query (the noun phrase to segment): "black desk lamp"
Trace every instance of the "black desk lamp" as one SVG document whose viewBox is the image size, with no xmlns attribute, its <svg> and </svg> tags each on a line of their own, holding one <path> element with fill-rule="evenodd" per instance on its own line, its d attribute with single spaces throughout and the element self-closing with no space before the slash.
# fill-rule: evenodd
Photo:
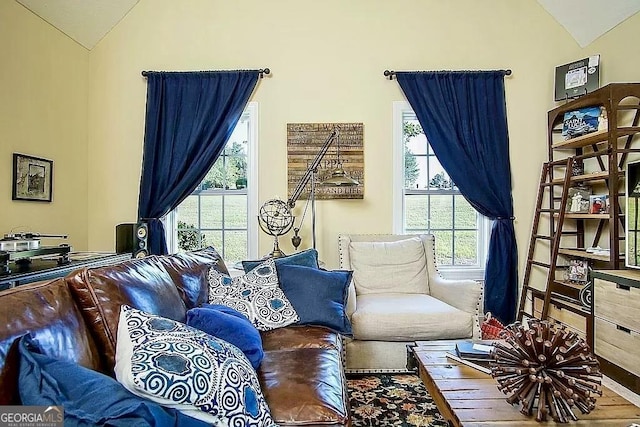
<svg viewBox="0 0 640 427">
<path fill-rule="evenodd" d="M 312 208 L 312 247 L 316 249 L 315 214 L 315 187 L 317 179 L 318 167 L 333 142 L 336 141 L 336 148 L 337 162 L 336 167 L 332 172 L 330 177 L 319 184 L 323 186 L 354 186 L 359 185 L 359 182 L 349 177 L 344 170 L 340 158 L 339 130 L 336 125 L 327 138 L 311 164 L 309 166 L 293 191 L 287 203 L 290 209 L 294 208 L 296 202 L 309 182 L 311 183 L 309 201 Z M 298 234 L 300 226 L 294 229 L 294 235 L 292 238 L 292 243 L 296 249 L 301 244 L 301 239 Z M 301 227 L 304 220 L 304 212 L 300 224 Z"/>
<path fill-rule="evenodd" d="M 279 249 L 278 238 L 291 230 L 295 219 L 291 212 L 308 183 L 311 182 L 310 196 L 299 225 L 303 223 L 307 207 L 310 201 L 312 208 L 312 243 L 314 250 L 316 246 L 315 219 L 315 189 L 318 167 L 332 143 L 336 141 L 337 159 L 337 164 L 330 177 L 320 184 L 324 186 L 357 186 L 359 182 L 347 176 L 340 161 L 339 144 L 339 132 L 336 125 L 323 144 L 313 161 L 309 166 L 293 191 L 287 202 L 277 199 L 268 200 L 261 206 L 258 217 L 258 223 L 263 232 L 274 237 L 274 249 L 264 258 L 273 257 L 280 257 L 286 255 Z M 302 240 L 298 233 L 300 228 L 296 227 L 292 239 L 292 243 L 297 250 Z"/>
</svg>

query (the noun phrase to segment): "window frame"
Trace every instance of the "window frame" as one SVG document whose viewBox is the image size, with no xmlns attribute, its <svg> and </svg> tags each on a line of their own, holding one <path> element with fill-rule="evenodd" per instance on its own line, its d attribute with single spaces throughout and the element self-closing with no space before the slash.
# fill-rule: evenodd
<svg viewBox="0 0 640 427">
<path fill-rule="evenodd" d="M 248 103 L 243 112 L 241 117 L 246 117 L 248 121 L 247 150 L 247 185 L 245 188 L 246 192 L 236 192 L 235 194 L 246 194 L 247 198 L 247 253 L 248 259 L 257 259 L 258 255 L 258 226 L 257 222 L 258 204 L 258 115 L 258 103 L 254 101 Z M 176 253 L 178 249 L 177 225 L 178 220 L 175 208 L 167 214 L 163 219 L 168 249 L 169 253 Z M 206 190 L 208 194 L 214 195 L 217 193 L 221 194 L 224 201 L 224 194 L 230 194 L 223 190 L 214 190 Z M 201 190 L 194 190 L 191 194 L 203 193 Z M 222 255 L 223 248 L 216 248 Z M 225 260 L 226 261 L 242 261 L 240 260 Z M 223 226 L 222 230 L 224 230 L 224 221 Z"/>
<path fill-rule="evenodd" d="M 415 114 L 408 101 L 394 101 L 393 106 L 393 189 L 392 194 L 393 216 L 393 234 L 407 234 L 404 225 L 404 198 L 405 194 L 404 181 L 404 155 L 403 120 L 406 113 Z M 478 264 L 471 266 L 464 266 L 460 265 L 450 266 L 438 265 L 438 268 L 444 277 L 454 279 L 463 279 L 484 280 L 485 267 L 492 224 L 492 221 L 479 214 L 479 222 L 477 231 L 478 241 Z M 439 193 L 445 195 L 460 194 L 459 191 L 447 190 Z M 429 194 L 425 190 L 424 194 Z"/>
</svg>

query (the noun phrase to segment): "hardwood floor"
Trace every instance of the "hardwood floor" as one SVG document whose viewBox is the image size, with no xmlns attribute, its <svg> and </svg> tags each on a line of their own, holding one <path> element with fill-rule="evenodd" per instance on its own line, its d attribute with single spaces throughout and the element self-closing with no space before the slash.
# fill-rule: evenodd
<svg viewBox="0 0 640 427">
<path fill-rule="evenodd" d="M 615 382 L 611 379 L 603 375 L 602 383 L 607 387 L 623 397 L 635 405 L 640 407 L 640 395 L 633 392 L 619 384 Z"/>
</svg>

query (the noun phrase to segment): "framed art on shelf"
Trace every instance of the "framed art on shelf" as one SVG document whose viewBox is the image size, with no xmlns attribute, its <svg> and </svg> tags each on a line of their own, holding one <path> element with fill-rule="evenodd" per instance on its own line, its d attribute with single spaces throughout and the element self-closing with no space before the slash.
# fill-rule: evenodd
<svg viewBox="0 0 640 427">
<path fill-rule="evenodd" d="M 598 89 L 600 86 L 600 54 L 595 55 L 555 67 L 554 101 L 561 101 L 579 97 Z"/>
<path fill-rule="evenodd" d="M 590 187 L 572 187 L 568 189 L 568 193 L 566 211 L 572 213 L 589 213 L 590 197 L 592 192 Z"/>
<path fill-rule="evenodd" d="M 584 283 L 588 282 L 589 270 L 589 265 L 587 260 L 583 259 L 575 259 L 571 260 L 567 269 L 567 275 L 566 280 L 570 282 L 579 283 Z"/>
<path fill-rule="evenodd" d="M 596 195 L 591 195 L 589 198 L 590 203 L 589 204 L 589 213 L 594 214 L 605 214 L 609 213 L 609 195 L 605 194 L 598 194 Z"/>
<path fill-rule="evenodd" d="M 17 153 L 13 153 L 12 200 L 52 202 L 52 191 L 53 161 L 45 159 Z"/>
<path fill-rule="evenodd" d="M 602 108 L 598 106 L 586 107 L 570 111 L 564 113 L 564 118 L 563 122 L 562 135 L 566 140 L 597 131 L 605 127 L 606 121 L 604 117 L 603 118 Z"/>
</svg>

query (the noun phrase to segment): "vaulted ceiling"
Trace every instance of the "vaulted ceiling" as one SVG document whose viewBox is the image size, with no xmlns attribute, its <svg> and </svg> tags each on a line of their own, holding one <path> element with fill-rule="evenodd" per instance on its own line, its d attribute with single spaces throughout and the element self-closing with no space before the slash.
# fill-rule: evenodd
<svg viewBox="0 0 640 427">
<path fill-rule="evenodd" d="M 537 0 L 543 7 L 550 14 L 568 31 L 581 47 L 585 47 L 598 38 L 628 18 L 640 11 L 640 0 Z"/>
<path fill-rule="evenodd" d="M 93 49 L 102 38 L 137 4 L 139 0 L 15 0 L 89 50 Z M 581 47 L 585 47 L 602 35 L 640 10 L 640 0 L 537 0 L 547 12 L 555 18 L 572 36 Z"/>
<path fill-rule="evenodd" d="M 137 4 L 139 0 L 15 0 L 80 44 L 89 50 L 93 49 L 102 38 L 116 25 L 120 22 L 133 7 Z"/>
</svg>

